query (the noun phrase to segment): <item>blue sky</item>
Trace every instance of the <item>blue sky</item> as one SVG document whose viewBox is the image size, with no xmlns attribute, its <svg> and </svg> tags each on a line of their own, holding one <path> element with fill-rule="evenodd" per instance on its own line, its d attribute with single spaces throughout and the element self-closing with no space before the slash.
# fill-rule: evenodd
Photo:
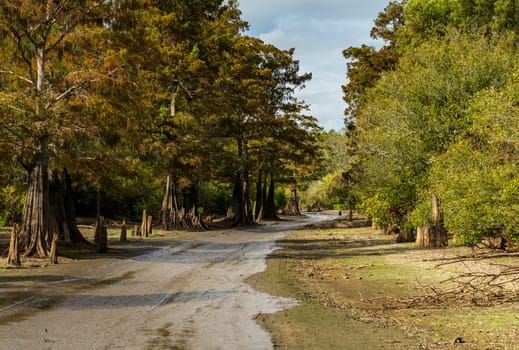
<svg viewBox="0 0 519 350">
<path fill-rule="evenodd" d="M 250 28 L 248 35 L 254 36 L 281 49 L 295 48 L 295 58 L 300 61 L 301 72 L 313 73 L 313 79 L 297 96 L 312 106 L 310 114 L 318 118 L 320 125 L 326 129 L 340 130 L 343 126 L 345 104 L 342 99 L 341 87 L 346 81 L 346 62 L 342 55 L 342 51 L 351 46 L 359 46 L 363 44 L 378 45 L 368 36 L 375 18 L 388 4 L 390 0 L 283 0 L 239 0 L 239 6 L 243 14 L 242 18 L 249 22 Z"/>
</svg>

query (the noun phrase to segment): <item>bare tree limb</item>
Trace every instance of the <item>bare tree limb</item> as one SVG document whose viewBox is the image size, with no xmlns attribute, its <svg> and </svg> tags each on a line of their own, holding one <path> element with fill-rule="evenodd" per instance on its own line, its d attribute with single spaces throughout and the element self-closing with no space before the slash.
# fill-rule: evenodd
<svg viewBox="0 0 519 350">
<path fill-rule="evenodd" d="M 34 83 L 31 79 L 24 77 L 20 75 L 15 74 L 13 71 L 5 70 L 0 70 L 0 73 L 9 74 L 14 76 L 19 79 L 29 83 L 29 84 L 34 85 Z"/>
</svg>

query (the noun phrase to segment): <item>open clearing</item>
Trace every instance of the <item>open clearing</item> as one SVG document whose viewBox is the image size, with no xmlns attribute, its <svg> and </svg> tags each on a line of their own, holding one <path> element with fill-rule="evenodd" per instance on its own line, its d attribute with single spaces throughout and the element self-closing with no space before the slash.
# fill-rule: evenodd
<svg viewBox="0 0 519 350">
<path fill-rule="evenodd" d="M 273 249 L 275 241 L 287 233 L 272 225 L 263 227 L 185 235 L 185 239 L 154 239 L 137 245 L 136 249 L 148 249 L 147 253 L 131 257 L 116 254 L 110 257 L 78 260 L 43 268 L 10 269 L 0 272 L 0 295 L 2 299 L 0 311 L 0 336 L 3 348 L 18 349 L 266 349 L 272 348 L 270 335 L 259 327 L 253 319 L 256 314 L 274 312 L 297 303 L 292 299 L 272 297 L 255 291 L 243 281 L 246 277 L 265 269 L 264 257 Z M 286 226 L 294 228 L 295 223 Z"/>
<path fill-rule="evenodd" d="M 518 289 L 516 283 L 506 283 L 503 290 L 469 290 L 466 279 L 459 279 L 462 274 L 485 276 L 519 264 L 517 258 L 481 249 L 458 248 L 438 249 L 416 249 L 413 244 L 395 244 L 395 236 L 384 235 L 370 228 L 329 228 L 338 225 L 317 225 L 313 228 L 295 231 L 278 243 L 283 249 L 270 254 L 267 271 L 249 278 L 249 282 L 259 290 L 277 295 L 297 297 L 301 302 L 300 306 L 272 315 L 261 315 L 259 319 L 262 325 L 273 334 L 274 342 L 279 349 L 510 349 L 519 349 L 519 305 L 516 301 Z"/>
<path fill-rule="evenodd" d="M 76 259 L 60 258 L 60 264 L 42 266 L 42 261 L 30 260 L 24 262 L 24 267 L 19 269 L 3 268 L 0 272 L 0 336 L 3 348 L 18 349 L 259 349 L 272 349 L 271 336 L 254 321 L 255 315 L 274 312 L 296 305 L 297 301 L 291 298 L 274 297 L 254 290 L 244 282 L 246 278 L 265 269 L 265 257 L 274 249 L 275 241 L 285 236 L 288 232 L 314 220 L 324 220 L 315 216 L 311 219 L 287 220 L 254 227 L 197 233 L 179 232 L 162 232 L 156 237 L 120 244 L 113 240 L 108 255 L 84 255 L 74 252 Z"/>
<path fill-rule="evenodd" d="M 324 220 L 322 215 L 308 219 L 288 220 L 247 228 L 196 233 L 176 232 L 160 233 L 152 238 L 120 244 L 113 240 L 109 254 L 60 259 L 60 264 L 43 266 L 36 261 L 26 261 L 22 269 L 3 268 L 0 272 L 0 333 L 2 348 L 51 349 L 389 349 L 515 349 L 518 339 L 518 304 L 510 301 L 509 294 L 485 300 L 484 295 L 440 295 L 441 291 L 453 290 L 457 285 L 444 281 L 465 271 L 496 271 L 498 264 L 513 264 L 517 258 L 467 259 L 454 263 L 453 258 L 475 253 L 467 248 L 416 250 L 412 244 L 394 244 L 394 236 L 382 235 L 370 228 L 329 228 L 338 225 L 316 225 L 310 229 L 301 229 L 306 222 Z M 274 250 L 276 244 L 284 249 Z"/>
</svg>

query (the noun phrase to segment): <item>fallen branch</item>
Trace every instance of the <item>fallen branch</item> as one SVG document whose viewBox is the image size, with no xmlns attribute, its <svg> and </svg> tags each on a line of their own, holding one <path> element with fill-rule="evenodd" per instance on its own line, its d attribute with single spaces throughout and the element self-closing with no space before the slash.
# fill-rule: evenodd
<svg viewBox="0 0 519 350">
<path fill-rule="evenodd" d="M 507 252 L 505 253 L 493 253 L 475 254 L 463 256 L 459 256 L 451 258 L 439 258 L 424 260 L 422 261 L 444 261 L 436 265 L 434 267 L 439 267 L 447 265 L 459 263 L 469 261 L 478 261 L 496 258 L 519 257 L 519 252 Z"/>
</svg>

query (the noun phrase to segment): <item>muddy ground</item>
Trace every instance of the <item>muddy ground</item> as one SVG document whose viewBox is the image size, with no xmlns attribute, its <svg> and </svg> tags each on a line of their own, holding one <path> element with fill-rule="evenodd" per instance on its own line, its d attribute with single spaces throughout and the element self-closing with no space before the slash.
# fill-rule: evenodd
<svg viewBox="0 0 519 350">
<path fill-rule="evenodd" d="M 126 243 L 117 243 L 117 229 L 110 230 L 111 240 L 109 254 L 97 255 L 61 245 L 58 250 L 65 254 L 58 265 L 47 265 L 45 261 L 24 259 L 22 268 L 2 268 L 0 275 L 0 349 L 138 349 L 272 349 L 271 336 L 255 322 L 255 315 L 275 312 L 297 305 L 297 299 L 276 297 L 255 290 L 243 280 L 266 269 L 265 258 L 274 248 L 276 241 L 309 220 L 295 219 L 250 227 L 202 232 L 155 232 L 153 237 L 140 240 L 135 238 Z"/>
<path fill-rule="evenodd" d="M 275 347 L 279 349 L 519 349 L 519 297 L 517 285 L 508 281 L 519 277 L 517 269 L 519 257 L 481 248 L 416 249 L 412 243 L 394 244 L 396 236 L 384 235 L 370 227 L 347 228 L 348 223 L 342 220 L 334 223 L 315 225 L 310 229 L 295 231 L 278 243 L 282 248 L 269 256 L 266 271 L 247 280 L 259 290 L 278 295 L 295 297 L 302 301 L 300 306 L 272 315 L 259 315 L 258 320 L 273 336 Z"/>
<path fill-rule="evenodd" d="M 11 348 L 37 346 L 42 349 L 90 348 L 101 349 L 125 348 L 148 349 L 283 349 L 519 349 L 519 310 L 517 285 L 503 281 L 519 276 L 513 270 L 519 266 L 519 258 L 483 249 L 456 248 L 440 249 L 417 249 L 411 244 L 394 244 L 395 237 L 382 234 L 369 227 L 352 227 L 343 219 L 331 214 L 332 221 L 301 229 L 306 220 L 287 220 L 244 230 L 221 230 L 210 232 L 155 232 L 153 237 L 145 239 L 132 238 L 126 243 L 118 242 L 118 227 L 109 230 L 111 248 L 108 254 L 99 255 L 63 247 L 59 265 L 50 265 L 40 260 L 25 260 L 22 268 L 11 269 L 0 263 L 0 333 L 2 340 L 9 335 Z M 485 278 L 499 272 L 503 275 L 492 281 L 491 288 L 483 288 Z M 5 248 L 9 231 L 0 231 L 0 253 Z M 93 232 L 93 227 L 85 226 L 81 228 L 89 238 Z M 362 226 L 365 222 L 356 219 L 354 226 Z M 268 332 L 254 328 L 255 322 Z M 274 243 L 281 248 L 272 252 Z M 94 336 L 96 340 L 94 348 L 90 341 Z M 254 287 L 259 293 L 249 288 L 245 282 Z M 270 295 L 290 298 L 274 298 Z"/>
</svg>

